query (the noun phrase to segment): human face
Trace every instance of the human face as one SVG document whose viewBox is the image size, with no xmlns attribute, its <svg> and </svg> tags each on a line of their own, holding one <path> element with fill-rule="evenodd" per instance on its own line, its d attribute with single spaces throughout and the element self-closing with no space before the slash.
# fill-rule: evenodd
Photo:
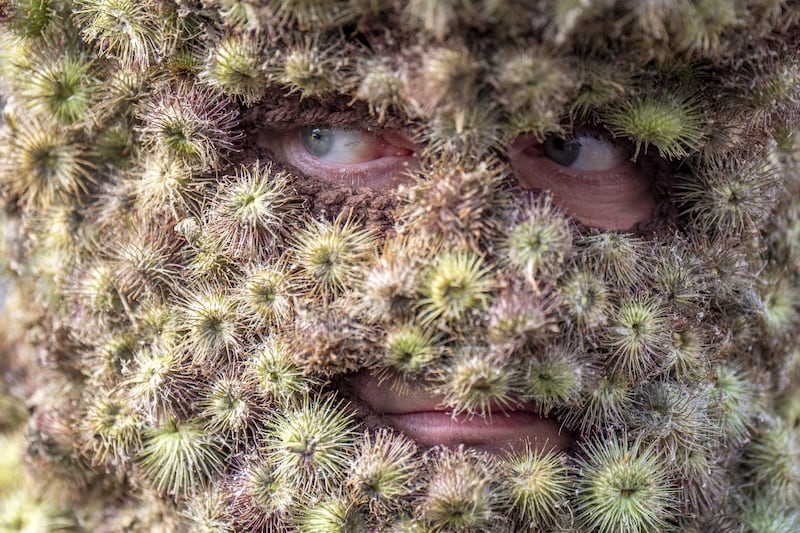
<svg viewBox="0 0 800 533">
<path fill-rule="evenodd" d="M 542 140 L 530 135 L 520 135 L 507 146 L 507 161 L 521 198 L 527 189 L 548 195 L 556 206 L 566 212 L 577 226 L 607 230 L 628 230 L 652 217 L 657 205 L 652 173 L 648 172 L 647 161 L 633 161 L 625 146 L 599 131 L 577 129 L 569 139 L 551 136 Z M 361 371 L 347 383 L 354 398 L 376 414 L 380 424 L 399 430 L 424 447 L 439 445 L 454 447 L 461 445 L 495 453 L 528 445 L 538 450 L 567 450 L 575 444 L 576 436 L 562 427 L 562 423 L 531 403 L 512 397 L 507 401 L 491 403 L 479 413 L 460 412 L 449 403 L 445 392 L 410 381 L 395 373 Z M 335 184 L 386 190 L 410 183 L 412 174 L 419 166 L 417 144 L 401 129 L 360 129 L 319 125 L 310 125 L 269 131 L 260 142 L 282 163 L 296 169 L 299 174 Z"/>
</svg>

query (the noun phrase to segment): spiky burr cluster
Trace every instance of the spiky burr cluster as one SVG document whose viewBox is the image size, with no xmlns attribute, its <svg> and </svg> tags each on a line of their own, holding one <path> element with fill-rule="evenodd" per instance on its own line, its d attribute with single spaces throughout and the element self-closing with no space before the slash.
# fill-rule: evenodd
<svg viewBox="0 0 800 533">
<path fill-rule="evenodd" d="M 0 526 L 95 531 L 599 531 L 715 531 L 790 532 L 800 530 L 800 312 L 800 199 L 797 130 L 800 107 L 800 8 L 791 1 L 535 2 L 436 0 L 390 1 L 13 0 L 0 3 L 0 78 L 6 103 L 0 139 L 4 273 L 14 287 L 5 312 L 16 347 L 1 401 L 24 398 L 30 415 L 24 430 L 26 461 L 43 487 L 26 501 L 9 489 L 22 449 L 21 410 L 1 409 Z M 628 231 L 604 231 L 579 225 L 545 196 L 520 191 L 509 171 L 505 149 L 519 134 L 568 136 L 574 125 L 589 124 L 631 144 L 633 157 L 660 159 L 652 170 L 660 203 L 655 220 Z M 422 448 L 400 432 L 371 427 L 339 386 L 363 369 L 422 384 L 461 414 L 487 416 L 492 406 L 528 402 L 576 435 L 576 449 L 566 453 L 529 448 L 492 456 L 470 449 Z M 304 120 L 312 124 L 404 124 L 419 145 L 420 167 L 377 217 L 322 200 L 313 182 L 257 146 L 263 131 Z"/>
</svg>

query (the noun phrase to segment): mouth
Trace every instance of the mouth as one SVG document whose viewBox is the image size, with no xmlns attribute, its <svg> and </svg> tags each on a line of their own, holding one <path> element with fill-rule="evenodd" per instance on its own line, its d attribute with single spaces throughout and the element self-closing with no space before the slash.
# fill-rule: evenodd
<svg viewBox="0 0 800 533">
<path fill-rule="evenodd" d="M 443 398 L 432 395 L 417 384 L 394 386 L 393 378 L 382 381 L 373 375 L 363 371 L 352 380 L 353 393 L 378 416 L 380 423 L 403 433 L 424 447 L 442 445 L 448 447 L 467 446 L 471 448 L 492 453 L 518 450 L 525 446 L 541 451 L 563 451 L 572 447 L 575 441 L 572 435 L 562 429 L 556 420 L 538 415 L 531 406 L 493 406 L 487 410 L 487 417 L 476 414 L 454 413 L 452 408 L 445 405 Z"/>
</svg>

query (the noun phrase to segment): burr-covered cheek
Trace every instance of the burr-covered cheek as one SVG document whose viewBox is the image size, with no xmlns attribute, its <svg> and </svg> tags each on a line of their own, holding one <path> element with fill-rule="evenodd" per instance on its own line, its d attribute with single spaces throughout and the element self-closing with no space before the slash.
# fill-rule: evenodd
<svg viewBox="0 0 800 533">
<path fill-rule="evenodd" d="M 656 206 L 651 177 L 638 165 L 630 160 L 627 150 L 607 139 L 591 134 L 576 134 L 571 140 L 551 136 L 543 142 L 532 136 L 519 136 L 508 148 L 508 159 L 515 178 L 522 188 L 548 191 L 556 203 L 574 218 L 589 226 L 605 229 L 624 230 L 650 218 Z M 301 174 L 333 183 L 376 189 L 385 189 L 410 181 L 411 173 L 419 167 L 419 147 L 400 130 L 372 131 L 341 127 L 312 125 L 298 128 L 271 131 L 261 137 L 259 143 L 285 164 L 295 167 Z"/>
</svg>

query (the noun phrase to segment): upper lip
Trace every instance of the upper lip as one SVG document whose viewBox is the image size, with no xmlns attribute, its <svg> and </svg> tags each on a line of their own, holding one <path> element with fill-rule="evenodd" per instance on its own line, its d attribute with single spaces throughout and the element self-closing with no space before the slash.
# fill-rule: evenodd
<svg viewBox="0 0 800 533">
<path fill-rule="evenodd" d="M 399 415 L 430 412 L 439 412 L 450 413 L 454 411 L 453 407 L 447 404 L 442 396 L 433 396 L 426 392 L 422 386 L 415 384 L 407 384 L 404 390 L 394 386 L 391 382 L 394 378 L 388 378 L 386 383 L 381 383 L 367 374 L 363 373 L 354 377 L 359 398 L 367 404 L 376 413 L 386 415 Z M 483 411 L 490 414 L 506 414 L 520 412 L 535 414 L 532 404 L 524 404 L 511 402 L 504 404 L 497 402 L 492 402 Z"/>
<path fill-rule="evenodd" d="M 567 450 L 574 440 L 568 432 L 563 432 L 555 419 L 540 416 L 530 404 L 523 403 L 515 404 L 511 402 L 507 404 L 491 403 L 474 416 L 469 412 L 460 412 L 448 405 L 441 396 L 431 395 L 426 388 L 418 383 L 404 384 L 404 388 L 398 387 L 398 377 L 389 377 L 387 382 L 382 382 L 374 375 L 365 372 L 355 375 L 351 384 L 357 397 L 378 416 L 383 423 L 402 432 L 423 446 L 448 445 L 468 445 L 484 451 L 499 452 L 528 443 L 540 450 Z"/>
</svg>

